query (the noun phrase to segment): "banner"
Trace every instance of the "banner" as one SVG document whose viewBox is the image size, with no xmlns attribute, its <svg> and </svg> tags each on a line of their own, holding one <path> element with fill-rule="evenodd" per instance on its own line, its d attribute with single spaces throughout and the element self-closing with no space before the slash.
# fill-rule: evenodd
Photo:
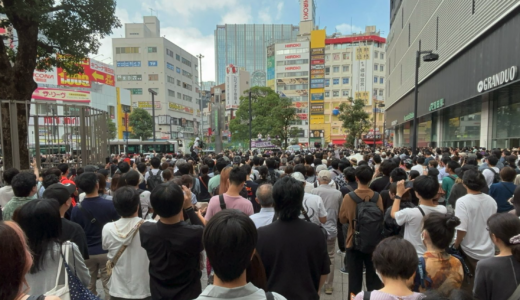
<svg viewBox="0 0 520 300">
<path fill-rule="evenodd" d="M 292 85 L 301 84 L 308 84 L 308 78 L 287 78 L 285 79 L 277 79 L 277 84 L 279 85 L 288 84 Z"/>
<path fill-rule="evenodd" d="M 83 73 L 72 75 L 69 76 L 65 70 L 61 68 L 57 68 L 58 80 L 58 85 L 64 86 L 75 87 L 83 87 L 90 88 L 91 86 L 90 80 L 92 73 L 90 66 L 90 59 L 85 59 L 79 63 L 83 68 Z M 58 55 L 59 60 L 62 56 L 63 55 Z"/>
<path fill-rule="evenodd" d="M 234 109 L 234 110 L 238 109 L 238 107 L 240 102 L 239 95 L 240 91 L 239 74 L 237 73 L 230 73 L 226 74 L 225 84 L 226 96 L 226 110 Z"/>
<path fill-rule="evenodd" d="M 324 74 L 321 74 L 317 75 L 311 75 L 311 81 L 312 83 L 312 79 L 320 79 L 324 78 Z"/>
<path fill-rule="evenodd" d="M 320 55 L 324 54 L 324 48 L 313 48 L 315 49 L 311 49 L 311 55 Z"/>
<path fill-rule="evenodd" d="M 314 59 L 314 57 L 312 57 L 313 59 L 311 61 L 311 65 L 321 65 L 325 64 L 325 60 L 323 59 Z"/>
<path fill-rule="evenodd" d="M 312 115 L 323 115 L 324 113 L 324 105 L 323 103 L 321 104 L 311 104 L 310 113 Z"/>
<path fill-rule="evenodd" d="M 178 104 L 169 102 L 169 109 L 172 110 L 185 113 L 192 114 L 193 114 L 194 111 L 193 108 L 192 108 Z"/>
<path fill-rule="evenodd" d="M 152 110 L 152 102 L 150 101 L 138 101 L 137 103 L 137 107 L 140 108 L 147 110 Z M 155 108 L 157 109 L 161 109 L 161 104 L 159 101 L 155 101 Z"/>
<path fill-rule="evenodd" d="M 86 103 L 90 103 L 90 91 L 80 91 L 60 89 L 50 88 L 38 88 L 33 92 L 32 99 L 37 100 L 47 100 L 56 101 L 73 102 Z"/>
<path fill-rule="evenodd" d="M 308 106 L 308 102 L 293 102 L 293 107 L 299 108 L 299 109 L 303 108 L 307 108 Z"/>
<path fill-rule="evenodd" d="M 114 70 L 110 65 L 100 62 L 94 60 L 90 60 L 90 67 L 91 71 L 90 80 L 95 82 L 112 86 L 115 86 Z"/>
<path fill-rule="evenodd" d="M 49 71 L 41 71 L 35 70 L 33 73 L 33 78 L 36 83 L 39 84 L 57 85 L 58 84 L 57 77 L 57 73 L 55 68 L 51 68 L 53 69 Z"/>
<path fill-rule="evenodd" d="M 311 101 L 323 101 L 324 99 L 324 94 L 322 93 L 314 93 L 312 94 L 311 95 Z"/>
<path fill-rule="evenodd" d="M 271 141 L 253 141 L 255 140 L 251 141 L 251 147 L 254 148 L 277 148 L 279 147 L 271 143 Z"/>
</svg>

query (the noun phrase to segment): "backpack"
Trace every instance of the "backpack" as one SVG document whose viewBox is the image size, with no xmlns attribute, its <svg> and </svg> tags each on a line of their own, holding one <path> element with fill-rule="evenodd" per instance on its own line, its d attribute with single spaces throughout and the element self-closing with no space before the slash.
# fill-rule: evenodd
<svg viewBox="0 0 520 300">
<path fill-rule="evenodd" d="M 149 176 L 147 180 L 148 190 L 151 191 L 157 186 L 161 184 L 162 183 L 162 179 L 161 174 L 162 174 L 162 170 L 159 170 L 155 176 L 152 172 L 152 170 L 149 171 Z"/>
<path fill-rule="evenodd" d="M 280 174 L 277 172 L 273 170 L 274 171 L 269 170 L 267 178 L 268 182 L 269 180 L 273 186 L 280 177 Z"/>
<path fill-rule="evenodd" d="M 494 176 L 493 181 L 493 183 L 499 183 L 500 181 L 500 177 L 499 173 L 498 173 L 492 168 L 488 168 L 489 170 L 493 172 Z"/>
<path fill-rule="evenodd" d="M 383 227 L 384 213 L 377 205 L 379 197 L 379 193 L 375 192 L 371 199 L 369 201 L 365 201 L 358 196 L 355 192 L 351 192 L 347 195 L 357 204 L 356 209 L 356 214 L 354 222 L 354 247 L 355 249 L 364 253 L 372 253 L 377 245 L 383 238 Z"/>
</svg>

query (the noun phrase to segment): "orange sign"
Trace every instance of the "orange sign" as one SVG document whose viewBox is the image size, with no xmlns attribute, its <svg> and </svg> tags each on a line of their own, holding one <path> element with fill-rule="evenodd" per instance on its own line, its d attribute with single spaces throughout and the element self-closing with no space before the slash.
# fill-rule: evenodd
<svg viewBox="0 0 520 300">
<path fill-rule="evenodd" d="M 75 87 L 91 88 L 91 82 L 95 82 L 112 86 L 115 86 L 114 69 L 110 66 L 101 62 L 89 59 L 85 59 L 80 63 L 84 70 L 84 72 L 79 74 L 71 75 L 69 76 L 66 71 L 59 67 L 57 70 L 58 85 Z"/>
<path fill-rule="evenodd" d="M 58 85 L 74 87 L 79 87 L 90 88 L 91 86 L 90 80 L 92 73 L 89 65 L 81 64 L 85 72 L 69 76 L 65 70 L 61 68 L 57 68 L 58 78 Z"/>
</svg>

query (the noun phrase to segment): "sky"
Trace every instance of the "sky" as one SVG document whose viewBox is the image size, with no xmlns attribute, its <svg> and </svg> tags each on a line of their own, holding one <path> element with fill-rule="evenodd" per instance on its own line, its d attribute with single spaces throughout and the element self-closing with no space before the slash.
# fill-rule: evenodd
<svg viewBox="0 0 520 300">
<path fill-rule="evenodd" d="M 116 10 L 116 15 L 122 23 L 123 27 L 114 29 L 112 35 L 101 40 L 101 46 L 98 53 L 90 56 L 106 62 L 112 62 L 112 47 L 111 38 L 116 37 L 124 37 L 124 24 L 129 23 L 143 23 L 143 16 L 156 15 L 161 23 L 161 34 L 174 43 L 194 55 L 202 54 L 202 81 L 215 81 L 214 31 L 217 25 L 230 24 L 292 24 L 297 26 L 299 22 L 299 0 L 118 0 Z M 381 31 L 381 36 L 386 38 L 389 32 L 389 0 L 315 0 L 317 5 L 316 16 L 316 24 L 321 29 L 326 28 L 328 35 L 338 32 L 346 34 L 353 32 L 364 32 L 365 26 L 374 25 Z"/>
</svg>

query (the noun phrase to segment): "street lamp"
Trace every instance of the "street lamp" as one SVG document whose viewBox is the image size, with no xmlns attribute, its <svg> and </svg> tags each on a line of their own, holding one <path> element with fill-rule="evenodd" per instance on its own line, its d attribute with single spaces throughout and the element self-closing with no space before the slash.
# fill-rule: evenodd
<svg viewBox="0 0 520 300">
<path fill-rule="evenodd" d="M 416 65 L 415 88 L 414 108 L 413 125 L 413 129 L 412 152 L 412 156 L 416 154 L 417 146 L 417 138 L 418 120 L 417 116 L 418 100 L 418 87 L 419 77 L 420 59 L 422 55 L 424 55 L 423 60 L 425 62 L 431 62 L 439 60 L 439 55 L 430 50 L 428 51 L 417 51 L 416 56 Z"/>
<path fill-rule="evenodd" d="M 155 124 L 155 105 L 154 96 L 158 95 L 157 94 L 157 92 L 150 88 L 149 87 L 148 92 L 150 92 L 152 96 L 152 109 L 153 127 L 152 126 L 153 134 L 153 140 L 155 143 L 156 139 Z"/>
<path fill-rule="evenodd" d="M 125 133 L 126 139 L 126 145 L 125 154 L 128 155 L 128 149 L 129 139 L 128 122 L 129 124 L 128 113 L 130 112 L 130 108 L 128 107 L 124 107 L 125 116 L 125 120 L 126 130 L 125 128 L 126 134 Z"/>
<path fill-rule="evenodd" d="M 374 137 L 373 136 L 374 148 L 374 154 L 376 150 L 376 115 L 377 109 L 374 100 L 374 127 L 373 131 Z M 385 107 L 385 104 L 381 103 L 382 104 L 378 104 L 377 107 Z"/>
</svg>

